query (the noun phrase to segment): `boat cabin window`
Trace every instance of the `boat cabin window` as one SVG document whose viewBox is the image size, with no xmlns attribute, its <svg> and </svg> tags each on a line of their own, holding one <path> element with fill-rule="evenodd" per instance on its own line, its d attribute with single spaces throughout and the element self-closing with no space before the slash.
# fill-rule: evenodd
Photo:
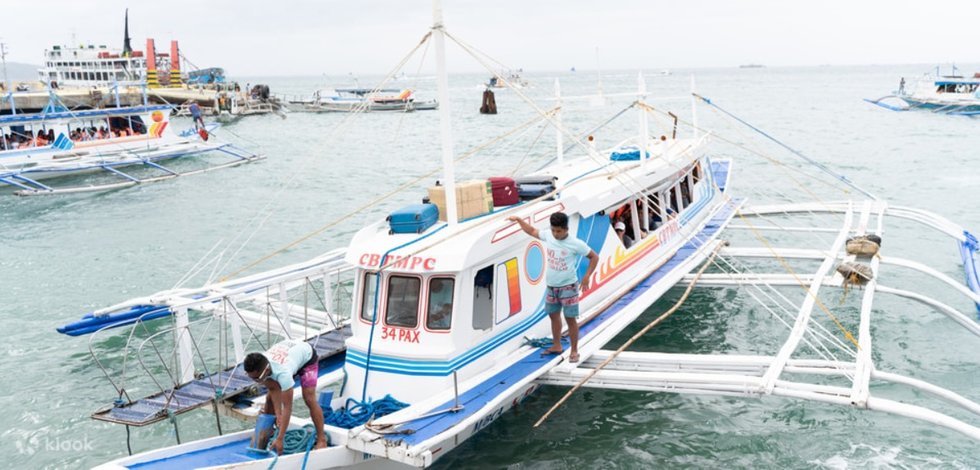
<svg viewBox="0 0 980 470">
<path fill-rule="evenodd" d="M 446 330 L 450 329 L 452 320 L 454 287 L 454 279 L 448 278 L 431 278 L 429 282 L 428 301 L 426 317 L 426 328 L 433 330 Z"/>
<path fill-rule="evenodd" d="M 373 323 L 373 319 L 375 314 L 376 300 L 377 273 L 369 272 L 364 275 L 362 288 L 361 311 L 361 318 L 366 321 Z"/>
<path fill-rule="evenodd" d="M 493 323 L 493 316 L 494 308 L 493 301 L 494 265 L 492 264 L 479 270 L 474 277 L 474 283 L 473 314 L 472 325 L 474 330 L 483 330 L 490 329 Z"/>
<path fill-rule="evenodd" d="M 664 211 L 662 203 L 662 194 L 658 192 L 652 192 L 647 198 L 647 202 L 649 230 L 652 231 L 656 230 L 663 223 L 663 213 Z"/>
<path fill-rule="evenodd" d="M 501 280 L 497 284 L 495 292 L 495 323 L 499 324 L 514 315 L 519 313 L 522 307 L 517 258 L 513 258 L 505 262 L 497 265 L 497 279 Z"/>
<path fill-rule="evenodd" d="M 391 275 L 388 280 L 387 299 L 385 314 L 385 323 L 389 325 L 410 328 L 418 327 L 418 314 L 421 280 L 415 277 Z"/>
</svg>

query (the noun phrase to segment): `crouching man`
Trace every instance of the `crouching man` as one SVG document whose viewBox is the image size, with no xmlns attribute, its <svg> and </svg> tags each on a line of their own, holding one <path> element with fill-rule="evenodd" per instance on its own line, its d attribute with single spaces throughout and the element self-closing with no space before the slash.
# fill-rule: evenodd
<svg viewBox="0 0 980 470">
<path fill-rule="evenodd" d="M 299 377 L 303 398 L 310 412 L 310 416 L 316 428 L 316 442 L 313 449 L 325 448 L 327 444 L 324 429 L 324 417 L 316 396 L 316 386 L 318 375 L 318 359 L 314 347 L 303 341 L 286 340 L 277 344 L 264 353 L 253 352 L 247 355 L 244 362 L 244 370 L 249 377 L 265 386 L 268 390 L 264 413 L 275 415 L 279 433 L 276 439 L 269 447 L 280 455 L 283 449 L 285 432 L 288 428 L 292 412 L 294 377 Z"/>
</svg>

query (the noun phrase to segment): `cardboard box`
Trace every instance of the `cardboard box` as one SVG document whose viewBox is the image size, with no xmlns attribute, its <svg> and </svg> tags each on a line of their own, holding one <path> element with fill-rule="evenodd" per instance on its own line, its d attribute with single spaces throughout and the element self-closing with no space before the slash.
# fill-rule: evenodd
<svg viewBox="0 0 980 470">
<path fill-rule="evenodd" d="M 460 220 L 488 213 L 493 210 L 492 186 L 488 180 L 470 180 L 456 183 L 456 191 L 457 217 Z M 447 216 L 445 190 L 445 186 L 433 186 L 428 189 L 429 200 L 439 208 L 439 221 L 447 221 Z"/>
</svg>

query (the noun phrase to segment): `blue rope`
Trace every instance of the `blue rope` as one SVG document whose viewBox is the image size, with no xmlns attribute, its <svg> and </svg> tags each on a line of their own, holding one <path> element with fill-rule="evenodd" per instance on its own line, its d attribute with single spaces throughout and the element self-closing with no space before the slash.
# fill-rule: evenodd
<svg viewBox="0 0 980 470">
<path fill-rule="evenodd" d="M 530 338 L 524 337 L 525 344 L 537 348 L 548 348 L 552 346 L 553 342 L 552 338 L 548 337 L 534 338 Z"/>
<path fill-rule="evenodd" d="M 316 428 L 311 424 L 307 424 L 303 428 L 290 430 L 287 431 L 283 438 L 283 455 L 288 455 L 306 451 L 301 469 L 305 469 L 307 464 L 308 456 L 316 441 Z M 278 461 L 279 455 L 267 449 L 266 447 L 265 451 L 270 454 L 274 454 L 273 460 L 269 465 L 268 470 L 272 470 L 276 465 Z M 277 438 L 278 434 L 278 429 L 270 439 L 269 444 Z M 328 447 L 329 445 L 329 436 L 326 436 Z"/>
<path fill-rule="evenodd" d="M 381 399 L 373 401 L 369 400 L 359 401 L 353 398 L 348 398 L 345 408 L 327 413 L 325 413 L 324 420 L 326 424 L 346 429 L 351 429 L 363 425 L 371 419 L 381 417 L 393 413 L 402 409 L 410 405 L 394 399 L 390 394 Z"/>
<path fill-rule="evenodd" d="M 780 146 L 826 173 L 834 177 L 853 189 L 877 201 L 877 197 L 861 188 L 849 180 L 846 176 L 836 173 L 821 163 L 811 158 L 792 148 L 760 129 L 720 107 L 709 99 L 692 92 L 692 95 L 717 109 L 721 112 L 746 126 Z"/>
</svg>

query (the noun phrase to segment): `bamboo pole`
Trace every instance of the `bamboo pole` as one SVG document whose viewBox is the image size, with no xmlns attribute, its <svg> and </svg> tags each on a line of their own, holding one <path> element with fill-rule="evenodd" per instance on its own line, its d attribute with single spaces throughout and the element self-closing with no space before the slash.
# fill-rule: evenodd
<svg viewBox="0 0 980 470">
<path fill-rule="evenodd" d="M 617 356 L 631 345 L 655 326 L 660 323 L 671 315 L 682 306 L 701 276 L 714 259 L 726 242 L 718 242 L 710 255 L 694 277 L 679 300 L 668 310 L 650 323 L 632 337 L 590 373 L 574 386 L 533 425 L 534 429 L 538 427 L 555 411 L 562 405 L 579 389 L 603 368 L 613 361 Z"/>
</svg>

